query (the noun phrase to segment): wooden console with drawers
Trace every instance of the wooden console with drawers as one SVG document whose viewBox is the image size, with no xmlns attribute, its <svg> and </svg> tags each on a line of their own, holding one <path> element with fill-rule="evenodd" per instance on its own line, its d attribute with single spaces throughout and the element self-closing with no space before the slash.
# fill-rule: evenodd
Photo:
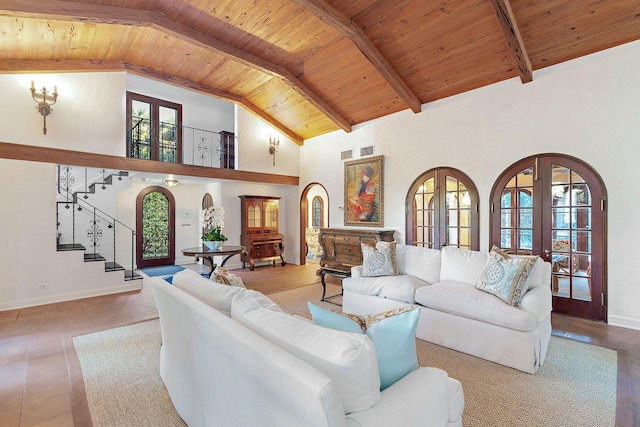
<svg viewBox="0 0 640 427">
<path fill-rule="evenodd" d="M 320 228 L 319 240 L 323 250 L 323 255 L 320 261 L 320 267 L 349 273 L 352 266 L 362 265 L 362 258 L 361 243 L 367 243 L 375 247 L 376 241 L 393 241 L 394 230 L 363 229 L 345 228 Z"/>
</svg>

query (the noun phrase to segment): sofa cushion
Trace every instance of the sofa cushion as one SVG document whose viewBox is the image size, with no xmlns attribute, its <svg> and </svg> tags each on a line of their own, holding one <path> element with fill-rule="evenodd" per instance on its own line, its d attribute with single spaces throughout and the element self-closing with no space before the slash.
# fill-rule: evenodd
<svg viewBox="0 0 640 427">
<path fill-rule="evenodd" d="M 440 277 L 440 282 L 454 282 L 463 283 L 471 286 L 475 286 L 476 282 L 484 268 L 488 254 L 487 252 L 482 252 L 462 249 L 452 246 L 447 246 L 442 249 L 442 259 Z"/>
<path fill-rule="evenodd" d="M 233 297 L 238 293 L 245 291 L 245 288 L 236 287 L 220 284 L 205 278 L 192 270 L 186 269 L 176 273 L 173 277 L 172 284 L 176 287 L 193 296 L 226 315 L 229 316 Z"/>
<path fill-rule="evenodd" d="M 308 301 L 308 307 L 316 324 L 346 332 L 363 333 L 370 337 L 375 344 L 380 376 L 381 390 L 385 389 L 419 367 L 418 362 L 415 337 L 420 311 L 414 306 L 400 308 L 377 314 L 364 316 L 345 313 L 338 313 L 318 306 Z"/>
<path fill-rule="evenodd" d="M 539 286 L 550 285 L 550 273 L 544 274 L 548 271 L 544 261 L 538 256 L 534 256 L 532 257 L 535 261 L 534 265 L 528 277 L 524 287 L 523 294 L 528 290 Z M 530 258 L 530 256 L 510 255 L 511 258 Z M 550 264 L 548 263 L 549 267 L 550 269 Z"/>
<path fill-rule="evenodd" d="M 387 298 L 402 302 L 411 303 L 415 302 L 414 296 L 416 289 L 429 284 L 420 279 L 409 275 L 400 275 L 398 276 L 384 276 L 372 278 L 364 277 L 353 277 L 347 278 L 342 281 L 343 289 L 351 292 Z"/>
<path fill-rule="evenodd" d="M 233 286 L 237 286 L 241 287 L 246 288 L 246 287 L 242 279 L 238 276 L 228 271 L 226 268 L 218 266 L 216 270 L 211 274 L 210 279 L 218 283 Z"/>
<path fill-rule="evenodd" d="M 532 269 L 536 261 L 535 257 L 512 258 L 498 250 L 492 249 L 488 257 L 483 271 L 477 281 L 476 288 L 495 296 L 504 302 L 512 306 L 519 306 L 521 300 L 525 289 L 525 285 Z"/>
<path fill-rule="evenodd" d="M 365 243 L 361 244 L 361 247 L 363 259 L 363 268 L 362 275 L 366 277 L 372 277 L 398 275 L 398 268 L 396 262 L 396 242 L 390 242 L 378 241 L 375 247 Z"/>
<path fill-rule="evenodd" d="M 441 261 L 441 250 L 414 246 L 397 244 L 396 247 L 396 258 L 398 267 L 400 274 L 404 274 L 416 277 L 430 284 L 440 281 Z"/>
<path fill-rule="evenodd" d="M 533 331 L 536 327 L 536 318 L 533 313 L 505 304 L 494 296 L 462 283 L 450 282 L 441 282 L 433 285 L 422 287 L 416 291 L 416 302 L 426 307 L 445 312 L 520 331 Z"/>
<path fill-rule="evenodd" d="M 326 328 L 285 313 L 273 311 L 255 305 L 245 294 L 238 294 L 234 299 L 231 310 L 231 317 L 264 338 L 314 367 L 333 381 L 340 395 L 346 413 L 366 410 L 380 401 L 380 380 L 375 346 L 368 336 L 361 334 L 349 333 Z"/>
</svg>

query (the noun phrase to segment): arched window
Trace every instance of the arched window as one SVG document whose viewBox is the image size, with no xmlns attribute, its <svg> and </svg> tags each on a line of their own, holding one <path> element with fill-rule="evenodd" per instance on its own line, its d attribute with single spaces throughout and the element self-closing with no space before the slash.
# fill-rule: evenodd
<svg viewBox="0 0 640 427">
<path fill-rule="evenodd" d="M 320 227 L 318 228 L 324 227 L 324 202 L 320 196 L 315 196 L 312 201 L 312 226 L 315 227 Z"/>
<path fill-rule="evenodd" d="M 552 264 L 552 276 L 551 285 L 554 311 L 598 320 L 606 319 L 606 311 L 603 303 L 606 289 L 605 278 L 605 208 L 606 190 L 598 174 L 584 162 L 566 155 L 554 154 L 543 154 L 524 159 L 515 163 L 505 170 L 495 183 L 491 195 L 491 243 L 510 253 L 539 255 Z"/>
<path fill-rule="evenodd" d="M 479 249 L 479 224 L 478 207 L 479 199 L 477 190 L 470 178 L 460 171 L 452 168 L 438 168 L 427 171 L 417 178 L 411 186 L 407 196 L 406 240 L 408 244 L 438 249 L 447 245 L 456 246 L 465 249 Z"/>
</svg>

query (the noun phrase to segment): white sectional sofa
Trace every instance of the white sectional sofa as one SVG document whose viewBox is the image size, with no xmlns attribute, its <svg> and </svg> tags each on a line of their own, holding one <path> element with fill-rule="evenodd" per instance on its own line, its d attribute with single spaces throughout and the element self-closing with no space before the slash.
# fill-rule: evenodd
<svg viewBox="0 0 640 427">
<path fill-rule="evenodd" d="M 419 305 L 421 313 L 416 334 L 418 338 L 533 374 L 544 361 L 551 334 L 551 321 L 552 297 L 550 288 L 551 274 L 551 265 L 538 257 L 527 279 L 520 306 L 511 306 L 493 295 L 476 288 L 476 283 L 485 266 L 489 252 L 469 251 L 450 246 L 439 250 L 396 244 L 396 260 L 400 276 L 362 277 L 362 266 L 353 267 L 351 277 L 343 280 L 343 311 L 347 313 L 371 314 L 409 305 Z"/>
<path fill-rule="evenodd" d="M 220 284 L 203 278 L 188 269 L 173 276 L 173 286 L 160 278 L 152 278 L 162 331 L 160 372 L 175 408 L 188 426 L 306 426 L 461 426 L 464 398 L 461 384 L 441 370 L 434 368 L 418 368 L 381 392 L 374 344 L 366 335 L 342 332 L 316 325 L 307 319 L 287 314 L 264 295 L 247 289 Z"/>
</svg>

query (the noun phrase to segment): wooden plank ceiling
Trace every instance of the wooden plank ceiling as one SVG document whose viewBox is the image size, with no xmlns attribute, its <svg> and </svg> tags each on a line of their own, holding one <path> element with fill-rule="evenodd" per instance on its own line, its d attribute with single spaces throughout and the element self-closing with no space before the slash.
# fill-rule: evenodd
<svg viewBox="0 0 640 427">
<path fill-rule="evenodd" d="M 419 112 L 422 104 L 518 76 L 524 85 L 533 78 L 533 71 L 640 38 L 640 0 L 590 2 L 571 0 L 445 0 L 441 1 L 409 0 L 117 0 L 0 0 L 0 73 L 69 72 L 124 70 L 235 102 L 263 118 L 297 142 L 338 129 L 349 132 L 353 125 L 406 109 Z"/>
</svg>

